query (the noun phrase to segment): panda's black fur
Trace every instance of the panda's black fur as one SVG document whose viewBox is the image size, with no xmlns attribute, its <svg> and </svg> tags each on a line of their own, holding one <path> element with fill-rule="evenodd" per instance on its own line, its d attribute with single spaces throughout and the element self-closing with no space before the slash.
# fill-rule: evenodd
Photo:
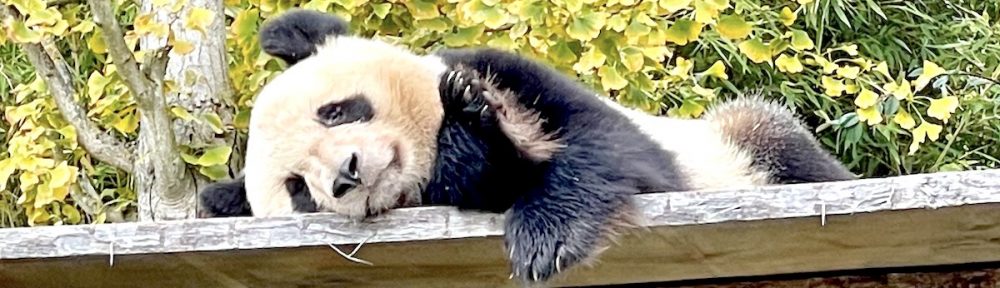
<svg viewBox="0 0 1000 288">
<path fill-rule="evenodd" d="M 505 242 L 514 276 L 526 281 L 543 281 L 589 258 L 606 243 L 609 232 L 626 223 L 631 206 L 630 197 L 638 193 L 689 190 L 691 186 L 679 170 L 673 155 L 663 149 L 630 119 L 595 96 L 595 92 L 550 67 L 510 52 L 486 48 L 448 49 L 436 52 L 453 71 L 442 75 L 440 88 L 445 114 L 437 139 L 439 145 L 432 175 L 422 195 L 422 205 L 452 205 L 464 208 L 509 213 L 505 225 Z M 742 131 L 738 125 L 731 131 L 737 143 L 753 154 L 754 166 L 774 172 L 774 183 L 812 182 L 851 179 L 852 175 L 817 147 L 808 132 L 798 131 L 794 119 L 774 119 L 775 126 L 785 130 L 772 134 L 757 127 Z M 264 26 L 261 33 L 262 49 L 292 65 L 312 54 L 327 36 L 347 33 L 347 22 L 330 15 L 297 9 L 277 17 Z M 545 120 L 540 129 L 553 135 L 562 148 L 543 161 L 531 160 L 519 156 L 516 145 L 497 127 L 495 111 L 481 99 L 485 93 L 502 93 L 506 91 L 516 98 L 516 104 L 540 114 Z M 216 184 L 200 192 L 203 206 L 211 216 L 246 216 L 252 213 L 247 209 L 242 177 Z M 308 197 L 308 189 L 290 177 L 288 188 L 297 212 L 315 212 L 318 208 Z M 786 115 L 775 113 L 761 116 Z"/>
</svg>

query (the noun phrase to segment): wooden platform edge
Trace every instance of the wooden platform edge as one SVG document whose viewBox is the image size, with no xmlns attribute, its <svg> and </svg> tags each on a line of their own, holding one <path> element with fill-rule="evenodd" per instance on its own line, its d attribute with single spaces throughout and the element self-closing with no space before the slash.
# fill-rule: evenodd
<svg viewBox="0 0 1000 288">
<path fill-rule="evenodd" d="M 363 221 L 353 221 L 338 215 L 320 213 L 268 218 L 224 218 L 171 221 L 0 229 L 0 259 L 44 258 L 89 255 L 119 255 L 312 246 L 334 244 L 401 242 L 497 236 L 502 234 L 503 215 L 458 210 L 451 207 L 420 207 L 394 210 L 381 216 Z M 824 216 L 899 210 L 956 207 L 973 204 L 1000 203 L 1000 169 L 911 175 L 895 177 L 838 182 L 787 185 L 746 189 L 660 193 L 637 195 L 635 200 L 647 227 L 696 225 L 737 221 L 753 221 L 811 217 L 819 224 Z"/>
</svg>

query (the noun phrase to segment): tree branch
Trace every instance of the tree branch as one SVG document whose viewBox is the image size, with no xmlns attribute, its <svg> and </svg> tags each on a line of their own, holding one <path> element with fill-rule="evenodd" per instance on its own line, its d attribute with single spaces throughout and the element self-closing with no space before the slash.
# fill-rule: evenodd
<svg viewBox="0 0 1000 288">
<path fill-rule="evenodd" d="M 139 106 L 144 110 L 149 111 L 155 106 L 155 99 L 151 83 L 140 70 L 139 65 L 135 59 L 133 54 L 124 41 L 124 34 L 117 20 L 114 15 L 114 11 L 110 1 L 104 0 L 88 0 L 95 22 L 102 29 L 103 39 L 106 44 L 108 53 L 120 72 L 118 73 L 125 80 L 126 84 L 133 93 Z"/>
<path fill-rule="evenodd" d="M 78 141 L 91 156 L 100 161 L 112 165 L 129 173 L 133 172 L 133 153 L 129 152 L 121 142 L 112 135 L 107 134 L 98 129 L 95 124 L 88 120 L 85 109 L 74 100 L 75 89 L 70 80 L 64 73 L 60 73 L 60 67 L 65 67 L 65 62 L 57 63 L 46 53 L 41 44 L 21 43 L 21 47 L 36 70 L 36 74 L 44 79 L 63 118 L 71 124 L 77 132 Z M 0 15 L 20 17 L 17 12 L 12 10 L 7 6 L 0 5 Z"/>
</svg>

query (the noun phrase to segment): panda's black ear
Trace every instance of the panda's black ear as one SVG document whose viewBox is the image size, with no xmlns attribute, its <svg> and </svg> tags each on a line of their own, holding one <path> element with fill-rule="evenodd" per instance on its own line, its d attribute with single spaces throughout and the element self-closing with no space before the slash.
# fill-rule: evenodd
<svg viewBox="0 0 1000 288">
<path fill-rule="evenodd" d="M 277 16 L 264 24 L 260 31 L 260 38 L 261 46 L 265 53 L 280 58 L 288 64 L 292 65 L 316 52 L 318 46 L 323 44 L 328 37 L 348 33 L 349 26 L 347 22 L 341 18 L 334 15 L 311 10 L 297 9 L 292 9 L 279 16 Z"/>
</svg>

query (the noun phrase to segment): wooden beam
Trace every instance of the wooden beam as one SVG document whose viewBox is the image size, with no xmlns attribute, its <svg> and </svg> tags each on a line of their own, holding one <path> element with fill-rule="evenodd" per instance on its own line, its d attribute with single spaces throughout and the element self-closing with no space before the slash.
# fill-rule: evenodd
<svg viewBox="0 0 1000 288">
<path fill-rule="evenodd" d="M 649 282 L 888 267 L 900 267 L 1000 261 L 1000 170 L 915 175 L 854 181 L 790 185 L 748 189 L 647 194 L 635 196 L 646 222 L 643 230 L 623 237 L 616 246 L 604 253 L 595 267 L 570 270 L 551 285 L 582 285 Z M 269 218 L 240 218 L 0 229 L 0 282 L 35 287 L 52 280 L 61 283 L 150 283 L 228 287 L 332 284 L 368 286 L 513 286 L 502 250 L 502 215 L 459 211 L 449 207 L 422 207 L 395 210 L 385 215 L 357 223 L 338 216 L 323 213 Z M 356 256 L 374 263 L 374 267 L 347 261 L 327 245 L 357 244 L 369 239 Z M 75 272 L 52 277 L 51 273 L 64 268 Z M 115 266 L 108 264 L 113 245 Z M 354 245 L 339 247 L 349 254 Z"/>
</svg>

